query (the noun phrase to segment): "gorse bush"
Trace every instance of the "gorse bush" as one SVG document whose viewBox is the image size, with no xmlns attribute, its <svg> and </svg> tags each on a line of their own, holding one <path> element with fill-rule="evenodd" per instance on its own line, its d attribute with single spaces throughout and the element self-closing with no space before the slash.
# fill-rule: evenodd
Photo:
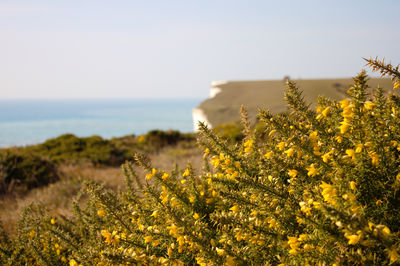
<svg viewBox="0 0 400 266">
<path fill-rule="evenodd" d="M 228 145 L 202 123 L 199 144 L 204 147 L 205 168 L 198 172 L 190 166 L 183 170 L 176 169 L 169 173 L 154 168 L 144 156 L 137 155 L 134 160 L 146 170 L 144 181 L 135 174 L 133 162 L 123 164 L 127 182 L 127 190 L 116 195 L 93 183 L 86 183 L 87 203 L 82 209 L 75 203 L 75 218 L 51 217 L 41 208 L 31 206 L 26 210 L 21 219 L 18 237 L 14 240 L 2 237 L 1 260 L 2 264 L 93 265 L 161 264 L 172 265 L 317 265 L 370 265 L 395 264 L 399 262 L 400 190 L 400 98 L 393 94 L 386 95 L 379 87 L 369 96 L 366 74 L 362 71 L 354 80 L 354 86 L 349 89 L 348 98 L 338 102 L 323 98 L 319 99 L 315 112 L 303 101 L 300 90 L 292 83 L 288 83 L 285 95 L 291 112 L 273 115 L 267 111 L 260 111 L 259 118 L 268 137 L 259 138 L 249 126 L 243 113 L 244 141 Z M 392 77 L 395 89 L 400 87 L 400 74 L 397 68 L 376 60 L 368 60 L 369 66 Z"/>
</svg>

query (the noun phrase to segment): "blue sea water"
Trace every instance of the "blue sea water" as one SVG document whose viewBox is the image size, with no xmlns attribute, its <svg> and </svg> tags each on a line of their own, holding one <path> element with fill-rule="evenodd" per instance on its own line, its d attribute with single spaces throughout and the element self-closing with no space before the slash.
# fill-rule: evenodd
<svg viewBox="0 0 400 266">
<path fill-rule="evenodd" d="M 36 144 L 65 133 L 71 133 L 81 137 L 85 136 L 98 135 L 105 138 L 117 137 L 132 134 L 142 134 L 154 129 L 166 130 L 171 129 L 187 132 L 193 132 L 192 109 L 200 103 L 202 99 L 156 99 L 134 100 L 130 99 L 112 100 L 23 100 L 4 100 L 0 101 L 0 147 L 17 146 Z"/>
</svg>

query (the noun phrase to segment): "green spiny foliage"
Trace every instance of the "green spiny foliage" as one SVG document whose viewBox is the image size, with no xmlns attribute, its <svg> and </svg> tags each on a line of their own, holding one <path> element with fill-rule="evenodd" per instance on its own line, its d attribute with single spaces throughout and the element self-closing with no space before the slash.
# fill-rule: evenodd
<svg viewBox="0 0 400 266">
<path fill-rule="evenodd" d="M 127 179 L 127 190 L 116 195 L 89 181 L 81 196 L 89 196 L 84 209 L 75 204 L 75 215 L 72 219 L 52 218 L 41 208 L 29 207 L 22 216 L 17 239 L 13 240 L 1 237 L 0 256 L 2 264 L 93 265 L 161 264 L 172 265 L 307 265 L 378 265 L 399 263 L 400 190 L 400 98 L 394 94 L 387 96 L 378 88 L 371 96 L 366 93 L 368 87 L 365 72 L 361 72 L 354 80 L 354 85 L 348 92 L 349 98 L 339 102 L 320 97 L 316 111 L 310 109 L 295 84 L 289 82 L 285 96 L 290 108 L 289 112 L 277 115 L 261 110 L 259 115 L 264 133 L 262 137 L 248 127 L 246 112 L 242 111 L 244 140 L 232 144 L 222 140 L 202 123 L 199 142 L 204 148 L 205 168 L 198 172 L 190 166 L 183 170 L 175 169 L 170 173 L 154 168 L 145 156 L 137 155 L 134 160 L 147 172 L 143 182 L 137 175 L 131 162 L 122 166 Z M 396 89 L 400 76 L 395 67 L 386 65 L 378 60 L 372 60 L 375 69 L 392 77 Z"/>
</svg>

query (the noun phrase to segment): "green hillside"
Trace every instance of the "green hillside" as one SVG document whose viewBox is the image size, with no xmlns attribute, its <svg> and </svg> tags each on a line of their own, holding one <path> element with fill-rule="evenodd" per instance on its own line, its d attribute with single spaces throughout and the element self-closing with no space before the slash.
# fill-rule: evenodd
<svg viewBox="0 0 400 266">
<path fill-rule="evenodd" d="M 208 99 L 201 103 L 199 107 L 203 110 L 212 126 L 216 126 L 225 123 L 234 122 L 240 119 L 238 112 L 241 105 L 243 105 L 248 109 L 249 117 L 256 117 L 258 108 L 265 108 L 274 113 L 282 112 L 286 110 L 286 104 L 283 98 L 285 82 L 281 80 L 272 80 L 268 81 L 232 81 L 218 86 L 222 91 L 213 98 Z M 345 91 L 353 84 L 353 80 L 349 78 L 347 79 L 325 79 L 303 80 L 293 80 L 302 90 L 306 101 L 309 103 L 316 103 L 318 96 L 321 95 L 338 100 L 345 98 Z M 370 87 L 375 88 L 379 85 L 385 89 L 391 88 L 392 84 L 390 79 L 375 78 L 371 78 L 368 83 Z"/>
</svg>

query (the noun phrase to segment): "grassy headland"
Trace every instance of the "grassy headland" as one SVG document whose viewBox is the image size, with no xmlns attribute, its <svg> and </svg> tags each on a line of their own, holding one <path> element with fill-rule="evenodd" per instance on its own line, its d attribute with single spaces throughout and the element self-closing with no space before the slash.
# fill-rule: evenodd
<svg viewBox="0 0 400 266">
<path fill-rule="evenodd" d="M 242 104 L 248 109 L 249 117 L 255 119 L 258 113 L 258 108 L 265 108 L 275 114 L 286 111 L 287 109 L 287 104 L 284 100 L 283 93 L 286 86 L 285 81 L 281 80 L 271 80 L 267 81 L 230 81 L 225 84 L 217 85 L 222 91 L 214 97 L 202 102 L 199 106 L 204 112 L 212 126 L 217 126 L 225 123 L 234 122 L 241 120 L 237 112 Z M 353 83 L 353 79 L 349 78 L 345 79 L 325 79 L 291 80 L 301 88 L 306 102 L 312 103 L 314 107 L 320 94 L 335 100 L 341 100 L 346 98 L 346 91 Z M 370 78 L 368 83 L 371 88 L 376 88 L 379 86 L 386 91 L 390 90 L 392 86 L 390 79 L 386 78 Z"/>
</svg>

